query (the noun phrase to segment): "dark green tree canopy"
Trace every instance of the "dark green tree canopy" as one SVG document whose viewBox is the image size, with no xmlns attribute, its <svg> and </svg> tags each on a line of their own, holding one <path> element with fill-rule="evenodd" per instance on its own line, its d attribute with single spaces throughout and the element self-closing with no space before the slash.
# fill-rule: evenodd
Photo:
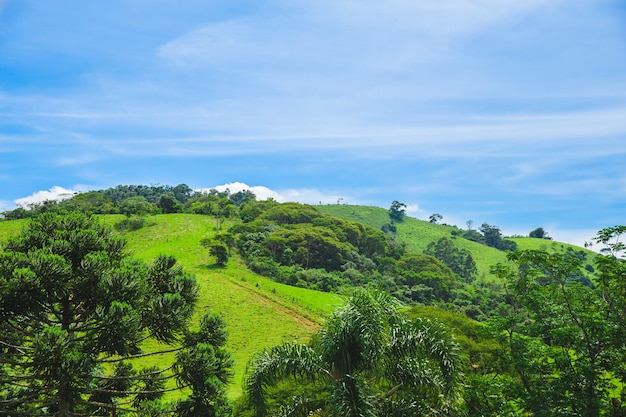
<svg viewBox="0 0 626 417">
<path fill-rule="evenodd" d="M 529 233 L 529 237 L 534 238 L 544 239 L 548 239 L 548 233 L 541 227 L 539 227 L 533 230 Z"/>
<path fill-rule="evenodd" d="M 442 300 L 446 301 L 450 300 L 452 289 L 460 285 L 457 280 L 453 271 L 441 261 L 433 256 L 422 254 L 405 254 L 398 261 L 398 282 L 403 288 L 404 296 L 414 301 L 425 303 L 432 303 L 433 301 Z"/>
<path fill-rule="evenodd" d="M 470 252 L 464 249 L 457 248 L 449 238 L 444 237 L 435 242 L 431 242 L 424 251 L 424 254 L 433 256 L 440 260 L 466 282 L 472 282 L 477 272 L 476 265 Z"/>
<path fill-rule="evenodd" d="M 187 373 L 190 366 L 207 378 L 228 371 L 229 360 L 219 344 L 212 343 L 209 329 L 204 325 L 194 332 L 189 330 L 189 320 L 193 312 L 198 290 L 194 277 L 184 271 L 172 256 L 159 256 L 149 265 L 126 257 L 125 241 L 115 236 L 94 217 L 76 212 L 63 215 L 46 213 L 34 219 L 19 236 L 9 239 L 0 255 L 0 415 L 47 415 L 66 416 L 97 415 L 143 407 L 163 396 L 165 380 L 175 378 L 181 382 L 181 387 L 195 387 Z M 158 354 L 163 351 L 144 351 L 144 340 L 153 339 L 169 346 L 163 350 L 179 354 L 172 370 L 154 368 L 134 369 L 133 358 Z M 219 372 L 213 361 L 216 354 L 223 358 Z M 202 356 L 192 363 L 189 354 Z M 210 347 L 213 353 L 200 353 Z M 223 387 L 217 397 L 223 396 Z"/>
<path fill-rule="evenodd" d="M 406 208 L 406 204 L 400 202 L 396 200 L 394 200 L 391 205 L 389 211 L 389 216 L 392 221 L 401 222 L 403 221 L 405 214 Z"/>
<path fill-rule="evenodd" d="M 251 269 L 257 272 L 283 282 L 327 290 L 334 289 L 351 281 L 348 277 L 339 278 L 335 272 L 350 270 L 358 273 L 376 270 L 378 261 L 386 256 L 390 250 L 389 241 L 383 232 L 357 222 L 346 220 L 321 213 L 313 206 L 295 203 L 279 204 L 271 201 L 246 203 L 241 211 L 243 224 L 233 226 L 230 230 L 236 237 L 237 247 Z M 323 274 L 320 270 L 324 270 L 331 274 Z M 304 272 L 311 269 L 319 271 L 312 272 Z M 361 279 L 353 274 L 355 280 Z"/>
<path fill-rule="evenodd" d="M 577 416 L 624 415 L 626 411 L 623 394 L 626 377 L 626 262 L 621 257 L 624 247 L 619 238 L 626 232 L 626 228 L 621 226 L 601 230 L 596 240 L 608 246 L 607 254 L 596 256 L 596 280 L 593 286 L 584 285 L 573 278 L 581 274 L 584 265 L 580 259 L 567 253 L 548 253 L 544 251 L 528 250 L 512 252 L 508 256 L 517 268 L 501 264 L 494 267 L 493 272 L 506 282 L 510 306 L 509 315 L 494 320 L 501 335 L 505 334 L 511 363 L 520 380 L 522 404 L 536 416 Z M 546 404 L 552 404 L 547 410 Z"/>
</svg>

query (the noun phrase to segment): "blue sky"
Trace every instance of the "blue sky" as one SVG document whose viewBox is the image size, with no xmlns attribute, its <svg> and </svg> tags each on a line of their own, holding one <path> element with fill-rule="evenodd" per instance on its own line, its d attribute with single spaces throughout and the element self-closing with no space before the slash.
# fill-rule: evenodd
<svg viewBox="0 0 626 417">
<path fill-rule="evenodd" d="M 581 244 L 601 228 L 626 223 L 626 11 L 622 0 L 439 0 L 435 2 L 409 0 L 315 0 L 188 0 L 181 2 L 149 0 L 68 1 L 0 0 L 0 209 L 11 209 L 23 197 L 106 188 L 122 184 L 187 184 L 195 189 L 240 182 L 283 199 L 313 203 L 342 202 L 388 207 L 394 199 L 407 204 L 410 215 L 423 219 L 436 212 L 443 215 L 443 221 L 461 226 L 468 220 L 500 226 L 504 232 L 525 234 L 541 225 L 555 238 Z"/>
</svg>

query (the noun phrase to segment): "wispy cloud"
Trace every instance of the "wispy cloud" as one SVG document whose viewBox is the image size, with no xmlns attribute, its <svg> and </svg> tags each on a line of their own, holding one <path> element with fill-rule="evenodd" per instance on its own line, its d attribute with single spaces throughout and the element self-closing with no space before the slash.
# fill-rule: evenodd
<svg viewBox="0 0 626 417">
<path fill-rule="evenodd" d="M 82 128 L 83 134 L 54 129 L 36 135 L 4 136 L 4 145 L 14 147 L 31 143 L 44 143 L 54 137 L 55 143 L 78 144 L 87 151 L 78 161 L 89 162 L 101 152 L 131 156 L 166 156 L 191 157 L 220 155 L 272 153 L 278 151 L 290 151 L 294 152 L 340 150 L 354 156 L 364 158 L 399 157 L 411 153 L 422 158 L 441 157 L 460 159 L 477 158 L 524 158 L 538 156 L 549 158 L 549 153 L 558 152 L 560 158 L 599 157 L 626 153 L 626 145 L 621 138 L 626 132 L 626 108 L 619 108 L 551 114 L 469 116 L 444 126 L 434 124 L 397 126 L 380 124 L 346 125 L 327 125 L 322 122 L 317 126 L 303 128 L 288 122 L 276 126 L 260 119 L 257 126 L 246 126 L 244 130 L 225 121 L 219 126 L 207 126 L 200 120 L 187 119 L 189 126 L 180 124 L 178 134 L 165 137 L 154 135 L 142 138 L 131 130 L 126 134 L 111 136 L 105 131 L 96 132 L 100 125 Z M 71 163 L 76 157 L 62 157 L 61 163 Z M 596 141 L 589 141 L 589 137 L 594 137 Z M 155 122 L 157 129 L 161 122 Z"/>
</svg>

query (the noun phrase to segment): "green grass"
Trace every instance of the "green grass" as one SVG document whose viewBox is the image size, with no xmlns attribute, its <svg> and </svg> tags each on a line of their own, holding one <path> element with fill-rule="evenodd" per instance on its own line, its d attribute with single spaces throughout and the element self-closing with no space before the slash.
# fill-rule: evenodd
<svg viewBox="0 0 626 417">
<path fill-rule="evenodd" d="M 527 237 L 520 237 L 516 238 L 509 239 L 517 243 L 519 249 L 538 250 L 544 250 L 550 253 L 565 253 L 570 246 L 575 251 L 582 251 L 586 253 L 589 259 L 595 257 L 596 253 L 588 249 L 569 244 L 546 239 L 533 238 Z"/>
<path fill-rule="evenodd" d="M 233 399 L 241 395 L 245 367 L 253 354 L 265 348 L 287 342 L 305 342 L 318 329 L 324 315 L 333 310 L 342 301 L 338 295 L 313 291 L 280 284 L 250 272 L 238 256 L 232 255 L 226 267 L 216 267 L 208 251 L 200 245 L 200 239 L 215 235 L 215 219 L 208 216 L 185 214 L 171 214 L 148 217 L 145 226 L 139 230 L 123 233 L 128 242 L 128 249 L 132 256 L 149 262 L 159 254 L 174 255 L 185 269 L 195 275 L 200 288 L 196 319 L 209 310 L 219 313 L 226 322 L 229 335 L 226 348 L 230 351 L 235 362 L 233 381 L 228 395 Z M 109 225 L 121 220 L 121 216 L 103 216 L 103 221 Z M 229 228 L 227 222 L 222 230 Z"/>
<path fill-rule="evenodd" d="M 5 220 L 0 221 L 0 245 L 5 242 L 8 237 L 13 236 L 19 234 L 22 229 L 28 222 L 28 220 L 13 220 L 9 221 Z"/>
</svg>

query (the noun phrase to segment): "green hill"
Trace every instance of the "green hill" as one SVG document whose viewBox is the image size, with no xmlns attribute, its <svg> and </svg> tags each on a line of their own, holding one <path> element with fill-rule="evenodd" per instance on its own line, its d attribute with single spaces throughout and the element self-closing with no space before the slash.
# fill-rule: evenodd
<svg viewBox="0 0 626 417">
<path fill-rule="evenodd" d="M 200 239 L 214 235 L 215 219 L 209 216 L 186 214 L 169 214 L 148 217 L 144 228 L 124 233 L 131 255 L 138 259 L 149 261 L 159 254 L 174 255 L 186 270 L 195 274 L 201 291 L 196 314 L 198 318 L 207 308 L 224 316 L 229 334 L 227 348 L 235 359 L 234 378 L 228 395 L 232 398 L 240 397 L 242 390 L 242 378 L 248 361 L 252 354 L 264 348 L 290 341 L 304 342 L 318 329 L 324 315 L 341 303 L 341 298 L 337 295 L 283 285 L 250 272 L 235 254 L 224 268 L 216 268 L 207 250 L 200 245 Z M 9 236 L 17 234 L 25 224 L 26 220 L 0 221 L 0 241 L 5 241 Z M 102 221 L 111 226 L 123 219 L 123 215 L 102 215 Z"/>
<path fill-rule="evenodd" d="M 436 224 L 406 216 L 402 222 L 395 223 L 397 237 L 406 243 L 408 252 L 419 253 L 423 252 L 427 245 L 444 237 L 450 238 L 459 249 L 467 249 L 471 254 L 476 264 L 479 279 L 490 283 L 493 279 L 489 271 L 492 266 L 498 263 L 507 263 L 506 252 L 453 235 L 452 232 L 457 229 L 451 226 Z M 361 222 L 372 227 L 379 229 L 390 222 L 388 210 L 383 208 L 371 206 L 343 205 L 318 205 L 317 209 L 324 213 L 350 220 Z M 565 243 L 544 239 L 520 237 L 507 239 L 514 241 L 520 250 L 528 249 L 564 253 L 569 251 L 585 253 L 586 263 L 593 264 L 594 252 L 587 249 Z"/>
<path fill-rule="evenodd" d="M 229 334 L 227 347 L 235 361 L 234 378 L 230 388 L 230 398 L 240 397 L 242 390 L 242 380 L 246 365 L 251 355 L 265 347 L 273 346 L 289 341 L 304 342 L 317 330 L 325 315 L 343 302 L 341 296 L 331 293 L 315 291 L 281 284 L 251 272 L 234 250 L 226 267 L 216 267 L 207 249 L 201 246 L 200 240 L 216 235 L 216 218 L 207 214 L 162 214 L 146 217 L 145 226 L 137 230 L 120 233 L 128 240 L 128 249 L 133 257 L 149 261 L 159 254 L 174 255 L 187 271 L 194 273 L 201 289 L 199 307 L 196 313 L 199 317 L 207 308 L 224 316 Z M 477 265 L 479 280 L 486 282 L 492 281 L 489 272 L 490 266 L 500 262 L 506 262 L 506 253 L 450 234 L 455 228 L 406 217 L 402 223 L 396 223 L 396 236 L 406 243 L 408 252 L 421 253 L 429 243 L 444 237 L 450 237 L 456 246 L 470 251 Z M 316 206 L 321 212 L 349 220 L 360 222 L 378 229 L 389 222 L 388 211 L 377 207 L 338 205 Z M 592 252 L 566 244 L 539 239 L 515 238 L 520 249 L 544 249 L 558 251 L 584 251 L 585 255 Z M 28 220 L 0 221 L 0 242 L 18 233 Z M 112 226 L 124 219 L 123 215 L 101 215 L 103 223 Z M 227 220 L 222 226 L 225 231 L 230 225 L 241 222 L 237 218 Z"/>
</svg>

